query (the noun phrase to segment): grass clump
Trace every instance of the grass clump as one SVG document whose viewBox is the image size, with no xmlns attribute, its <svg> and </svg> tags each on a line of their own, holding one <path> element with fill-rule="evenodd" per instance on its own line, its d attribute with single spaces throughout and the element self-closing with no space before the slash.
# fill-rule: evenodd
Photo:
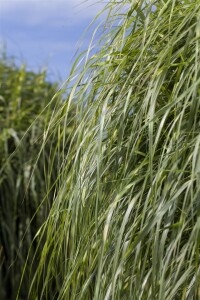
<svg viewBox="0 0 200 300">
<path fill-rule="evenodd" d="M 200 271 L 199 267 L 200 235 L 200 157 L 200 112 L 199 108 L 200 84 L 199 74 L 200 42 L 200 1 L 159 1 L 142 1 L 111 1 L 107 4 L 108 16 L 100 50 L 94 55 L 87 59 L 82 71 L 78 71 L 77 79 L 66 102 L 52 117 L 50 126 L 46 136 L 59 130 L 61 121 L 63 126 L 60 132 L 60 143 L 66 143 L 66 126 L 71 105 L 76 98 L 76 122 L 68 153 L 62 156 L 62 167 L 57 181 L 58 187 L 54 202 L 46 222 L 40 232 L 40 238 L 45 240 L 39 263 L 29 290 L 29 299 L 99 299 L 153 299 L 165 300 L 178 299 L 198 299 L 200 295 Z"/>
</svg>

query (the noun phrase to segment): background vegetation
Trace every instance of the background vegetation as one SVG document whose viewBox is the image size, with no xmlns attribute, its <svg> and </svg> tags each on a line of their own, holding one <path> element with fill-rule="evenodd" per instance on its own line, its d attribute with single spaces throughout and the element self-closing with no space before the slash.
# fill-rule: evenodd
<svg viewBox="0 0 200 300">
<path fill-rule="evenodd" d="M 46 219 L 53 197 L 53 190 L 49 192 L 49 185 L 55 181 L 58 175 L 59 162 L 51 147 L 56 144 L 59 138 L 55 137 L 52 144 L 47 141 L 43 141 L 44 128 L 48 127 L 52 112 L 56 105 L 49 102 L 57 89 L 57 85 L 47 82 L 45 72 L 35 73 L 28 71 L 24 65 L 19 68 L 16 66 L 14 61 L 3 56 L 0 63 L 0 268 L 0 299 L 16 299 L 21 277 L 28 253 L 30 259 L 25 272 L 25 275 L 20 294 L 23 299 L 27 299 L 27 295 L 29 283 L 29 277 L 34 274 L 37 262 L 33 266 L 29 263 L 33 257 L 38 246 L 38 240 L 35 236 L 37 231 Z M 61 92 L 57 99 L 61 104 Z M 53 163 L 48 163 L 53 155 Z M 48 170 L 53 169 L 51 173 Z"/>
</svg>

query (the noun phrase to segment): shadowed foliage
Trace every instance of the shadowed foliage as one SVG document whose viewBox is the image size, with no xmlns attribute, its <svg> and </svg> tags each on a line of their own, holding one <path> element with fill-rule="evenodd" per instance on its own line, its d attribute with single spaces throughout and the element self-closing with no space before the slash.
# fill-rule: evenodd
<svg viewBox="0 0 200 300">
<path fill-rule="evenodd" d="M 54 94 L 58 85 L 47 82 L 45 72 L 35 73 L 28 71 L 24 65 L 19 68 L 15 65 L 14 61 L 7 58 L 2 58 L 0 64 L 0 299 L 16 299 L 21 277 L 25 264 L 27 256 L 29 252 L 29 258 L 20 292 L 20 299 L 27 299 L 27 295 L 29 283 L 29 277 L 32 277 L 37 266 L 36 260 L 33 266 L 29 263 L 31 262 L 38 246 L 38 237 L 35 238 L 36 233 L 47 217 L 52 201 L 55 188 L 50 191 L 50 186 L 56 179 L 58 175 L 59 163 L 57 155 L 52 147 L 58 144 L 58 137 L 53 137 L 53 143 L 43 139 L 44 130 L 48 127 L 52 112 L 57 106 L 61 105 L 61 92 L 53 104 L 50 100 Z"/>
</svg>

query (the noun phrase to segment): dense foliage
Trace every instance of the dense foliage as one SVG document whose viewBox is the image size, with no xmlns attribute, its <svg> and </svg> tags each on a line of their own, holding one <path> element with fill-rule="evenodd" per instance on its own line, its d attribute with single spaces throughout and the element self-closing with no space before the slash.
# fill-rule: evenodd
<svg viewBox="0 0 200 300">
<path fill-rule="evenodd" d="M 0 82 L 5 86 L 1 89 L 0 110 L 1 117 L 0 147 L 1 179 L 0 183 L 1 267 L 1 297 L 14 297 L 22 274 L 20 287 L 17 299 L 96 300 L 140 300 L 153 299 L 165 300 L 180 299 L 195 300 L 200 298 L 200 117 L 200 3 L 196 0 L 145 0 L 131 1 L 125 0 L 121 2 L 109 1 L 105 8 L 108 12 L 102 37 L 94 55 L 90 55 L 91 44 L 86 55 L 84 64 L 77 58 L 66 86 L 72 91 L 64 102 L 51 100 L 51 87 L 42 76 L 2 64 Z M 7 294 L 8 286 L 12 287 L 12 295 Z"/>
<path fill-rule="evenodd" d="M 200 295 L 200 255 L 200 126 L 200 112 L 199 108 L 200 86 L 200 2 L 193 0 L 125 1 L 121 2 L 109 1 L 106 7 L 108 11 L 104 35 L 100 43 L 100 50 L 90 58 L 88 54 L 81 72 L 78 68 L 78 78 L 74 84 L 68 99 L 63 105 L 59 119 L 68 121 L 68 113 L 72 103 L 76 98 L 76 125 L 68 154 L 63 157 L 62 169 L 58 179 L 59 185 L 52 208 L 45 224 L 40 231 L 40 237 L 45 239 L 39 264 L 29 291 L 29 299 L 86 299 L 136 299 L 157 299 L 161 300 L 182 299 L 198 299 Z M 46 136 L 59 129 L 60 123 L 57 112 L 52 117 L 52 124 Z M 60 135 L 61 139 L 65 144 L 65 123 Z M 76 72 L 76 67 L 76 63 L 72 72 Z"/>
<path fill-rule="evenodd" d="M 43 223 L 48 213 L 53 198 L 52 191 L 47 194 L 50 186 L 55 180 L 58 175 L 58 161 L 52 150 L 52 143 L 43 140 L 44 129 L 49 125 L 52 112 L 55 107 L 50 101 L 56 90 L 57 85 L 47 82 L 45 72 L 35 73 L 28 71 L 24 65 L 19 68 L 15 65 L 14 61 L 7 58 L 2 58 L 0 62 L 0 299 L 16 299 L 17 293 L 27 257 L 29 252 L 29 258 L 20 292 L 20 299 L 27 299 L 28 286 L 30 285 L 29 278 L 33 276 L 36 266 L 30 264 L 35 254 L 38 244 L 38 240 L 35 236 L 37 231 Z M 53 167 L 49 162 L 50 157 L 54 157 L 53 172 L 46 171 Z M 57 137 L 54 137 L 54 142 L 57 143 Z"/>
</svg>

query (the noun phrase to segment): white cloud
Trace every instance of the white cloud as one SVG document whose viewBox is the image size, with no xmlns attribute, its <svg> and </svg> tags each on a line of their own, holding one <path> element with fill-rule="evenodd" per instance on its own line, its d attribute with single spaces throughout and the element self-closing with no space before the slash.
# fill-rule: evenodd
<svg viewBox="0 0 200 300">
<path fill-rule="evenodd" d="M 84 0 L 1 0 L 0 7 L 2 11 L 2 15 L 8 14 L 9 19 L 9 13 L 21 17 L 27 21 L 27 24 L 35 25 L 49 21 L 56 22 L 56 24 L 59 24 L 59 20 L 63 21 L 64 17 L 68 23 L 72 24 L 79 23 L 87 19 L 91 19 L 96 16 L 100 9 L 102 9 L 104 5 L 101 3 L 96 3 L 96 0 L 82 1 Z"/>
</svg>

